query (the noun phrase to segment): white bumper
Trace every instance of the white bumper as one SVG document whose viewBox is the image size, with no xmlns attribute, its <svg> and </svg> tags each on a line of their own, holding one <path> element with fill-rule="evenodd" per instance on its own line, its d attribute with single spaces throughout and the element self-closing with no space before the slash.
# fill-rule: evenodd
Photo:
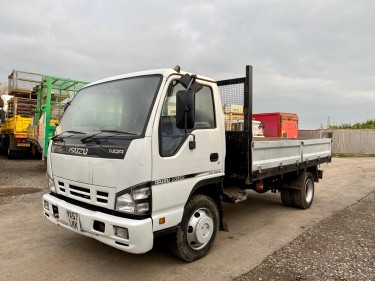
<svg viewBox="0 0 375 281">
<path fill-rule="evenodd" d="M 136 220 L 119 217 L 96 211 L 92 211 L 66 202 L 49 194 L 43 194 L 43 201 L 48 202 L 49 210 L 44 207 L 44 214 L 47 219 L 52 222 L 66 228 L 86 236 L 91 237 L 111 246 L 124 251 L 132 253 L 144 253 L 152 249 L 153 245 L 153 237 L 152 222 L 151 218 L 140 220 Z M 79 214 L 79 227 L 81 229 L 77 231 L 70 227 L 68 223 L 68 217 L 67 210 Z M 114 226 L 116 226 L 128 229 L 129 239 L 124 239 L 115 235 Z M 104 223 L 105 227 L 104 232 L 99 231 L 94 229 L 94 221 L 98 221 Z M 52 204 L 58 208 L 58 217 L 55 217 L 53 213 Z"/>
</svg>

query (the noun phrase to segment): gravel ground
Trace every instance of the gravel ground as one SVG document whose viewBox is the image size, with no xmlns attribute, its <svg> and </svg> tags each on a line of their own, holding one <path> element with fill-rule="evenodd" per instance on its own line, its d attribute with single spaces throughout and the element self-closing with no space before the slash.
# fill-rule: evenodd
<svg viewBox="0 0 375 281">
<path fill-rule="evenodd" d="M 292 242 L 278 251 L 266 258 L 263 263 L 249 272 L 234 279 L 235 281 L 252 280 L 348 280 L 375 280 L 375 192 L 373 192 L 359 202 L 337 213 L 308 230 Z"/>
<path fill-rule="evenodd" d="M 7 160 L 4 156 L 0 155 L 0 204 L 9 204 L 33 198 L 38 198 L 41 194 L 47 190 L 47 181 L 45 176 L 46 170 L 45 162 L 41 160 L 28 159 L 12 160 Z"/>
<path fill-rule="evenodd" d="M 232 216 L 230 233 L 219 233 L 222 239 L 216 242 L 216 254 L 214 250 L 208 257 L 192 264 L 182 264 L 162 250 L 157 249 L 145 255 L 129 255 L 59 228 L 55 228 L 41 217 L 41 195 L 47 191 L 45 173 L 46 169 L 44 161 L 34 159 L 8 160 L 0 154 L 0 206 L 4 212 L 0 216 L 0 229 L 2 240 L 0 247 L 0 280 L 121 280 L 126 272 L 128 280 L 191 280 L 193 273 L 196 280 L 228 280 L 252 268 L 250 272 L 231 280 L 375 280 L 375 191 L 360 200 L 364 196 L 373 190 L 374 171 L 372 162 L 363 163 L 357 159 L 336 159 L 334 164 L 327 169 L 326 186 L 320 184 L 319 196 L 314 204 L 315 208 L 306 212 L 286 208 L 278 209 L 278 198 L 274 202 L 271 195 L 259 203 L 253 198 L 247 209 L 233 206 L 227 209 L 227 215 Z M 288 245 L 288 238 L 282 244 L 276 240 L 291 235 L 284 230 L 286 224 L 292 233 L 302 229 L 307 230 Z M 341 187 L 350 187 L 342 197 L 334 200 L 332 196 L 341 196 L 328 187 L 330 181 Z M 342 173 L 349 174 L 356 171 L 367 180 L 363 182 L 354 175 L 348 180 Z M 258 267 L 252 267 L 260 263 L 272 249 L 278 249 L 283 245 L 287 245 L 266 258 Z M 22 224 L 13 222 L 25 219 L 24 212 L 30 212 L 23 230 Z M 358 200 L 359 202 L 337 213 L 326 210 L 340 210 Z M 317 224 L 313 222 L 322 214 L 327 218 Z M 344 197 L 351 198 L 351 203 L 339 202 Z M 240 264 L 240 268 L 228 274 L 228 263 L 231 270 Z M 148 264 L 143 270 L 139 271 L 139 264 Z M 242 228 L 245 220 L 249 228 Z M 248 252 L 242 249 L 251 248 Z"/>
</svg>

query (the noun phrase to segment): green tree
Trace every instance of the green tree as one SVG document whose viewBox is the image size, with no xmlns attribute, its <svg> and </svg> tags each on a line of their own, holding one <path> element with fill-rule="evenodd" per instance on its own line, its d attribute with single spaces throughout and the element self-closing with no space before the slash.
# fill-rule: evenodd
<svg viewBox="0 0 375 281">
<path fill-rule="evenodd" d="M 366 121 L 365 122 L 352 124 L 330 125 L 329 128 L 330 129 L 375 129 L 375 119 L 371 119 Z"/>
</svg>

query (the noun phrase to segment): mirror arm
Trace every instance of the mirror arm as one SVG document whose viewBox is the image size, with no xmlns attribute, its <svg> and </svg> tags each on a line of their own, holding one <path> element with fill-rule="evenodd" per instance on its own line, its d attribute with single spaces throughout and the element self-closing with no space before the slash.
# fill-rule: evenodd
<svg viewBox="0 0 375 281">
<path fill-rule="evenodd" d="M 185 114 L 185 134 L 188 134 L 187 129 L 187 114 L 189 109 L 187 105 L 188 98 L 186 98 L 185 102 L 185 106 L 184 110 Z M 191 79 L 187 87 L 186 91 L 186 95 L 189 95 L 189 91 L 191 86 L 197 77 L 196 74 L 192 74 L 191 77 Z M 194 138 L 194 143 L 195 141 L 195 136 Z"/>
<path fill-rule="evenodd" d="M 189 91 L 191 86 L 195 80 L 196 80 L 197 76 L 196 74 L 192 74 L 191 77 L 191 79 L 188 85 L 186 91 L 187 89 L 187 93 Z"/>
<path fill-rule="evenodd" d="M 184 124 L 185 123 L 184 125 L 185 129 L 184 127 L 185 133 L 186 135 L 187 133 L 187 115 L 188 111 L 187 104 L 187 100 L 185 103 L 184 114 L 185 112 L 185 120 Z"/>
</svg>

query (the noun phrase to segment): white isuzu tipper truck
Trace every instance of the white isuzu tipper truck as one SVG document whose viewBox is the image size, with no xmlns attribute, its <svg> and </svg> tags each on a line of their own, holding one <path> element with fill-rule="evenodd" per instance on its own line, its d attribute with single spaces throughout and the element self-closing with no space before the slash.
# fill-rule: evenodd
<svg viewBox="0 0 375 281">
<path fill-rule="evenodd" d="M 47 160 L 47 175 L 50 192 L 43 196 L 44 216 L 52 222 L 86 236 L 91 237 L 116 248 L 131 253 L 144 253 L 152 249 L 154 238 L 160 235 L 170 234 L 171 248 L 176 255 L 185 261 L 192 262 L 205 256 L 211 248 L 218 230 L 227 230 L 223 210 L 223 202 L 237 203 L 247 198 L 247 189 L 262 193 L 267 191 L 280 192 L 282 204 L 307 210 L 313 202 L 315 182 L 322 178 L 322 171 L 318 169 L 318 165 L 331 161 L 331 139 L 272 139 L 252 136 L 252 66 L 246 66 L 246 77 L 220 81 L 184 72 L 177 66 L 173 69 L 152 70 L 118 76 L 98 81 L 85 86 L 67 105 L 50 145 Z M 243 107 L 241 126 L 230 126 L 233 118 L 223 111 L 223 104 L 239 105 Z"/>
</svg>

